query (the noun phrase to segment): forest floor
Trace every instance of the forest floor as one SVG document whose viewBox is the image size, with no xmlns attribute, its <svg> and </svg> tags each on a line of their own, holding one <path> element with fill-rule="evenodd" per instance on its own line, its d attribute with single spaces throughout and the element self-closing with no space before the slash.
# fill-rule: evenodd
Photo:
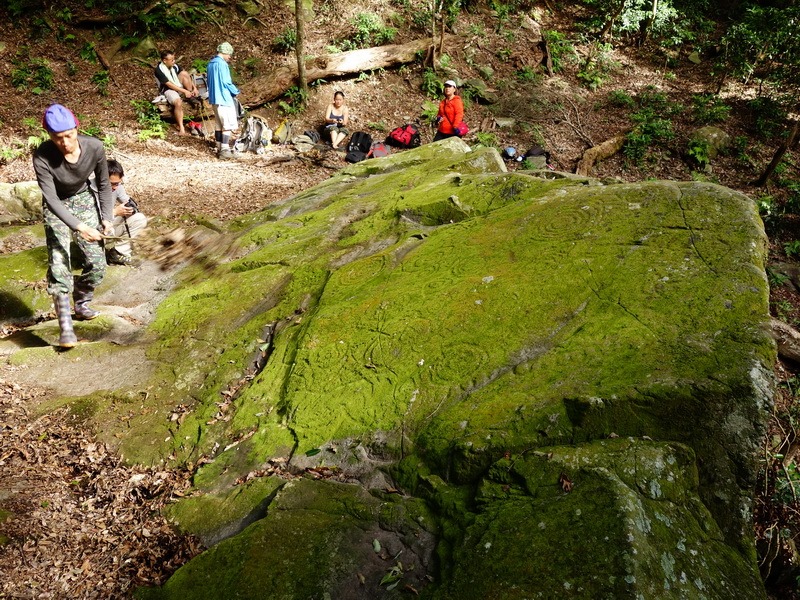
<svg viewBox="0 0 800 600">
<path fill-rule="evenodd" d="M 493 104 L 468 102 L 465 119 L 473 130 L 467 140 L 525 149 L 539 144 L 549 151 L 553 168 L 571 173 L 586 149 L 633 127 L 631 107 L 620 106 L 619 97 L 658 92 L 668 98 L 674 136 L 637 164 L 620 153 L 596 165 L 593 176 L 630 181 L 657 179 L 714 181 L 758 199 L 772 198 L 774 215 L 767 220 L 771 263 L 794 261 L 785 248 L 798 238 L 792 222 L 778 218 L 791 192 L 774 181 L 758 189 L 749 184 L 769 162 L 779 137 L 758 136 L 749 90 L 728 84 L 716 95 L 717 81 L 710 76 L 711 63 L 689 61 L 690 47 L 674 51 L 621 45 L 606 56 L 612 66 L 596 90 L 585 89 L 577 77 L 580 62 L 590 51 L 575 42 L 577 57 L 552 78 L 542 73 L 536 26 L 501 27 L 490 10 L 463 13 L 455 27 L 456 41 L 445 49 L 451 71 L 441 70 L 441 78 L 478 78 L 477 65 L 491 66 L 490 90 L 497 99 Z M 68 412 L 39 412 L 52 392 L 47 385 L 21 385 L 7 368 L 0 370 L 0 479 L 26 490 L 27 503 L 13 505 L 0 496 L 0 598 L 127 598 L 135 586 L 162 583 L 177 567 L 202 549 L 196 541 L 176 535 L 160 515 L 159 508 L 188 490 L 191 473 L 130 468 L 84 431 L 79 418 Z M 114 138 L 107 154 L 125 165 L 127 189 L 156 226 L 209 220 L 223 221 L 251 212 L 317 184 L 345 165 L 343 153 L 328 151 L 314 158 L 300 156 L 290 147 L 273 146 L 266 154 L 233 161 L 218 161 L 208 140 L 178 136 L 174 127 L 164 139 L 142 140 L 131 100 L 150 100 L 156 93 L 151 67 L 118 50 L 121 31 L 74 27 L 74 38 L 47 31 L 32 34 L 33 20 L 13 26 L 0 19 L 0 148 L 14 148 L 39 131 L 42 110 L 54 100 L 72 108 L 84 126 Z M 758 477 L 756 528 L 762 571 L 775 598 L 797 598 L 792 541 L 800 534 L 800 476 L 794 464 L 797 366 L 780 362 L 776 368 L 778 391 Z M 312 87 L 305 110 L 291 116 L 297 132 L 318 127 L 335 90 L 344 90 L 352 117 L 351 131 L 366 130 L 378 139 L 394 126 L 419 119 L 429 98 L 421 91 L 425 71 L 419 63 L 398 69 L 372 71 L 357 77 L 338 78 Z M 220 41 L 230 41 L 236 50 L 231 64 L 248 105 L 248 80 L 294 58 L 273 52 L 273 40 L 292 23 L 293 16 L 280 6 L 267 22 L 229 15 L 223 27 L 208 23 L 187 34 L 167 34 L 157 45 L 174 49 L 180 64 L 189 67 L 195 59 L 209 59 Z M 699 173 L 686 156 L 687 140 L 700 125 L 690 109 L 696 95 L 716 96 L 732 107 L 720 127 L 730 134 L 736 148 L 713 161 L 710 172 Z M 323 2 L 307 36 L 307 54 L 320 54 L 331 41 L 348 36 L 348 23 L 359 7 L 339 1 Z M 10 87 L 12 72 L 23 60 L 46 59 L 55 73 L 55 88 L 38 95 Z M 795 327 L 800 321 L 800 293 L 785 277 L 772 277 L 771 312 Z M 100 95 L 89 77 L 100 67 L 79 55 L 75 39 L 94 42 L 112 66 L 107 95 Z M 0 182 L 34 180 L 29 151 L 18 158 L 0 158 Z M 576 41 L 574 14 L 541 12 L 536 15 L 542 29 L 558 31 Z M 251 108 L 274 126 L 283 118 L 278 102 Z M 797 150 L 787 155 L 782 180 L 796 176 Z M 419 37 L 421 33 L 401 28 L 396 43 Z M 433 128 L 422 122 L 423 143 L 432 140 Z M 514 120 L 514 126 L 496 127 L 505 118 Z M 73 22 L 83 9 L 76 6 Z"/>
</svg>

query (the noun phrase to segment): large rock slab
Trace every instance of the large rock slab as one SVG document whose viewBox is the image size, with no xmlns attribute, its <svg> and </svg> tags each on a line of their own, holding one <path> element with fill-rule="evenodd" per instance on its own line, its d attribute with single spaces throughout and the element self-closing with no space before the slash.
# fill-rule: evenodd
<svg viewBox="0 0 800 600">
<path fill-rule="evenodd" d="M 768 333 L 768 288 L 764 270 L 767 243 L 756 208 L 748 197 L 717 185 L 697 182 L 614 183 L 548 173 L 508 173 L 494 149 L 469 150 L 460 139 L 452 139 L 393 156 L 355 164 L 310 191 L 230 224 L 240 243 L 240 255 L 210 275 L 187 268 L 140 339 L 152 367 L 145 398 L 123 389 L 91 395 L 101 437 L 133 461 L 202 464 L 193 477 L 199 497 L 179 503 L 169 511 L 177 526 L 217 545 L 178 572 L 163 589 L 141 592 L 152 598 L 191 597 L 212 580 L 218 597 L 396 597 L 404 585 L 361 584 L 357 576 L 374 557 L 360 554 L 371 512 L 358 510 L 358 519 L 325 517 L 324 531 L 290 561 L 286 554 L 310 532 L 299 525 L 305 510 L 269 485 L 241 490 L 241 482 L 262 476 L 276 460 L 291 472 L 323 466 L 368 489 L 399 492 L 431 509 L 438 560 L 424 579 L 398 578 L 431 598 L 655 597 L 764 598 L 754 558 L 750 517 L 755 460 L 770 392 L 775 347 Z M 355 493 L 334 482 L 308 481 L 301 485 L 303 498 Z M 320 556 L 322 578 L 293 564 Z M 281 568 L 298 588 L 286 587 Z"/>
</svg>

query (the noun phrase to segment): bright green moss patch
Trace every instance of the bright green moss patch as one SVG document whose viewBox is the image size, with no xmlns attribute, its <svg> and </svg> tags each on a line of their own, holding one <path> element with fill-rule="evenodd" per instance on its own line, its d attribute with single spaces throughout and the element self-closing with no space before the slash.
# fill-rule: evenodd
<svg viewBox="0 0 800 600">
<path fill-rule="evenodd" d="M 251 523 L 265 516 L 267 507 L 277 491 L 287 481 L 274 477 L 261 477 L 232 488 L 227 494 L 221 495 L 208 494 L 183 499 L 167 508 L 166 516 L 177 523 L 181 531 L 198 536 L 207 545 L 211 545 L 242 530 Z"/>
</svg>

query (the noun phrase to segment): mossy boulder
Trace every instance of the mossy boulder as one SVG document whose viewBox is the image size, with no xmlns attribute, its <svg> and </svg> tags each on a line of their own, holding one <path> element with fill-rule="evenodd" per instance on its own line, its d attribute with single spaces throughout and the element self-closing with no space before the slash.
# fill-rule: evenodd
<svg viewBox="0 0 800 600">
<path fill-rule="evenodd" d="M 40 220 L 42 216 L 42 198 L 41 191 L 36 182 L 22 182 L 13 184 L 5 183 L 0 183 L 0 225 L 14 223 Z"/>
<path fill-rule="evenodd" d="M 562 447 L 502 459 L 492 466 L 476 497 L 478 510 L 453 547 L 452 569 L 447 570 L 443 587 L 433 598 L 491 598 L 496 599 L 534 597 L 561 597 L 625 599 L 652 598 L 763 598 L 762 582 L 754 565 L 727 545 L 717 524 L 697 494 L 698 477 L 694 452 L 682 445 L 619 439 Z"/>
<path fill-rule="evenodd" d="M 698 145 L 705 149 L 707 161 L 715 160 L 718 155 L 729 148 L 731 141 L 731 136 L 723 130 L 718 127 L 712 126 L 706 126 L 697 130 L 692 134 L 690 142 L 690 148 Z"/>
<path fill-rule="evenodd" d="M 428 574 L 434 570 L 435 526 L 426 506 L 419 500 L 401 498 L 394 494 L 372 495 L 359 486 L 299 479 L 288 483 L 281 489 L 269 506 L 269 517 L 255 522 L 237 536 L 223 541 L 182 568 L 159 590 L 140 590 L 136 597 L 143 600 L 238 598 L 242 599 L 359 598 L 399 598 L 408 596 L 408 586 L 421 590 L 426 585 Z"/>
<path fill-rule="evenodd" d="M 357 576 L 375 557 L 364 551 L 387 493 L 404 506 L 426 507 L 416 534 L 434 536 L 437 560 L 418 567 L 432 578 L 402 579 L 429 598 L 631 597 L 724 598 L 734 588 L 741 598 L 764 598 L 754 558 L 750 514 L 756 456 L 770 399 L 775 349 L 768 331 L 768 288 L 764 268 L 766 238 L 753 201 L 722 186 L 697 182 L 610 183 L 546 171 L 508 173 L 496 151 L 451 138 L 422 148 L 350 166 L 309 191 L 228 224 L 241 245 L 237 257 L 209 275 L 188 267 L 140 339 L 152 367 L 143 399 L 134 389 L 92 394 L 100 437 L 135 463 L 177 462 L 195 469 L 196 496 L 179 503 L 168 512 L 178 527 L 212 543 L 230 534 L 147 597 L 389 598 L 401 593 L 402 586 L 361 585 Z M 252 484 L 277 464 L 292 475 L 330 470 L 358 487 L 327 481 Z M 412 531 L 405 525 L 379 525 L 381 531 Z M 201 596 L 206 585 L 220 595 Z M 359 507 L 343 515 L 341 505 Z"/>
</svg>

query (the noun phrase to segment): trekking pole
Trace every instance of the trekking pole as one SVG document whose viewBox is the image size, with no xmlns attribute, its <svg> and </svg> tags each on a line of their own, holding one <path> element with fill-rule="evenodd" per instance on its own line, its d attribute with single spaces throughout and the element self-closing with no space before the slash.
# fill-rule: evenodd
<svg viewBox="0 0 800 600">
<path fill-rule="evenodd" d="M 203 132 L 205 137 L 208 138 L 209 136 L 208 131 L 207 133 L 206 126 L 207 114 L 205 110 L 205 100 L 201 95 L 200 99 L 200 106 L 201 118 L 203 122 Z"/>
</svg>

